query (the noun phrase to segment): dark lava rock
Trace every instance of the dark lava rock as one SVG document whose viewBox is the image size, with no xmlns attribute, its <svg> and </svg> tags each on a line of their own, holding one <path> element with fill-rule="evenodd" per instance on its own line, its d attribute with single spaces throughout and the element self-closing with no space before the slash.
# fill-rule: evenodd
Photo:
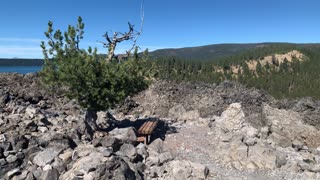
<svg viewBox="0 0 320 180">
<path fill-rule="evenodd" d="M 3 105 L 8 103 L 11 99 L 10 95 L 7 93 L 5 94 L 0 97 L 0 107 L 2 103 L 2 105 Z"/>
<path fill-rule="evenodd" d="M 25 136 L 21 135 L 20 136 L 13 138 L 12 143 L 14 151 L 15 150 L 26 149 L 28 146 L 29 141 Z"/>
</svg>

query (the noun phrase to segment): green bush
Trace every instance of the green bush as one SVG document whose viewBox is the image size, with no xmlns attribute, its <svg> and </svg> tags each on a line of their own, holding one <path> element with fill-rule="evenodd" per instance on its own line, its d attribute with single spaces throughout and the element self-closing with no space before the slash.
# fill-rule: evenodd
<svg viewBox="0 0 320 180">
<path fill-rule="evenodd" d="M 147 68 L 146 64 L 148 64 L 146 58 L 138 58 L 137 54 L 131 57 L 127 60 L 120 63 L 115 61 L 107 62 L 101 56 L 97 54 L 97 50 L 90 47 L 86 50 L 79 48 L 80 40 L 83 39 L 84 27 L 81 17 L 79 17 L 76 27 L 69 25 L 68 30 L 64 34 L 59 30 L 53 31 L 53 23 L 49 21 L 48 26 L 48 30 L 45 34 L 48 40 L 47 43 L 41 41 L 45 62 L 43 68 L 40 74 L 44 83 L 52 87 L 62 87 L 63 91 L 69 98 L 77 100 L 82 107 L 87 108 L 88 111 L 95 112 L 101 110 L 107 110 L 123 100 L 128 96 L 132 95 L 146 88 L 148 84 L 146 78 Z"/>
</svg>

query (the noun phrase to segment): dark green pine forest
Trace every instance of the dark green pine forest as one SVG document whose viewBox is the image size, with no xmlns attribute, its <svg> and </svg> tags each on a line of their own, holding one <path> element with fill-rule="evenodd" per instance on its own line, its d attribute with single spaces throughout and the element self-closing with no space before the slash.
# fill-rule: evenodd
<svg viewBox="0 0 320 180">
<path fill-rule="evenodd" d="M 312 97 L 320 100 L 320 44 L 303 44 L 281 43 L 256 43 L 254 44 L 223 44 L 175 49 L 164 49 L 151 52 L 146 51 L 137 55 L 141 59 L 148 59 L 150 64 L 146 67 L 153 67 L 151 72 L 156 78 L 180 82 L 184 81 L 214 83 L 218 84 L 226 80 L 237 81 L 247 86 L 265 90 L 270 94 L 277 98 L 289 98 Z M 43 65 L 43 60 L 36 59 L 32 60 L 20 59 L 0 59 L 0 66 L 29 66 L 27 65 L 39 66 Z M 300 59 L 292 56 L 290 60 L 284 59 L 281 63 L 275 56 L 291 52 L 294 50 L 299 52 L 304 56 Z M 251 60 L 257 62 L 253 71 L 248 64 Z M 262 63 L 265 57 L 270 57 L 271 55 L 272 59 L 269 63 Z M 103 58 L 106 55 L 98 55 Z"/>
<path fill-rule="evenodd" d="M 320 44 L 308 44 L 268 43 L 266 44 L 257 44 L 253 47 L 239 49 L 230 53 L 230 51 L 225 51 L 226 53 L 212 58 L 208 57 L 204 59 L 193 56 L 187 58 L 184 56 L 179 56 L 180 50 L 174 57 L 157 55 L 156 59 L 157 69 L 157 77 L 163 79 L 171 80 L 179 82 L 183 81 L 215 83 L 218 84 L 226 80 L 237 81 L 248 86 L 264 90 L 277 98 L 287 98 L 312 97 L 320 100 Z M 285 54 L 294 50 L 299 52 L 304 55 L 300 60 L 293 56 L 290 62 L 285 58 L 281 63 L 276 57 L 277 54 Z M 272 56 L 272 61 L 263 65 L 261 63 L 266 56 Z M 254 70 L 249 68 L 247 62 L 251 61 L 257 62 Z M 231 67 L 239 67 L 235 70 Z"/>
</svg>

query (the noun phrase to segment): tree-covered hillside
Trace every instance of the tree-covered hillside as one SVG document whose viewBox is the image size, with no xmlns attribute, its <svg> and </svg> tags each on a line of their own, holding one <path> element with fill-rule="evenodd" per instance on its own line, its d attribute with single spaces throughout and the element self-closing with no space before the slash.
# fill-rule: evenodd
<svg viewBox="0 0 320 180">
<path fill-rule="evenodd" d="M 244 51 L 227 57 L 217 58 L 214 60 L 204 60 L 200 59 L 188 60 L 183 58 L 171 57 L 167 57 L 157 58 L 158 70 L 158 78 L 180 81 L 200 81 L 212 83 L 219 83 L 225 80 L 234 80 L 250 86 L 265 90 L 274 96 L 280 98 L 287 97 L 291 98 L 309 96 L 316 98 L 320 98 L 320 44 L 269 44 L 268 46 L 264 46 L 257 48 Z M 301 53 L 301 59 L 297 58 L 290 53 L 293 51 Z M 269 58 L 269 63 L 263 59 Z M 279 57 L 285 57 L 280 60 Z"/>
<path fill-rule="evenodd" d="M 177 49 L 168 49 L 160 50 L 149 53 L 150 57 L 157 62 L 157 77 L 160 78 L 179 81 L 200 81 L 212 83 L 219 83 L 225 80 L 231 80 L 238 81 L 249 86 L 255 87 L 266 90 L 271 94 L 278 98 L 287 97 L 291 98 L 309 96 L 320 99 L 320 44 L 302 44 L 280 43 L 261 43 L 259 44 L 225 44 L 204 46 L 200 47 Z M 42 65 L 44 60 L 8 59 L 0 59 L 0 65 L 24 66 L 33 65 Z M 299 58 L 295 57 L 278 61 L 276 57 L 286 55 L 294 50 L 302 54 L 304 60 L 299 60 Z M 254 70 L 250 67 L 254 65 Z"/>
<path fill-rule="evenodd" d="M 280 45 L 285 46 L 291 44 L 285 43 L 253 43 L 249 44 L 218 44 L 210 45 L 195 47 L 191 47 L 172 49 L 162 49 L 154 51 L 150 53 L 151 56 L 156 58 L 163 57 L 175 57 L 192 60 L 215 60 L 218 58 L 227 57 L 231 55 L 234 55 L 247 50 L 253 50 L 253 51 L 261 49 L 262 47 L 266 47 L 274 45 Z"/>
</svg>

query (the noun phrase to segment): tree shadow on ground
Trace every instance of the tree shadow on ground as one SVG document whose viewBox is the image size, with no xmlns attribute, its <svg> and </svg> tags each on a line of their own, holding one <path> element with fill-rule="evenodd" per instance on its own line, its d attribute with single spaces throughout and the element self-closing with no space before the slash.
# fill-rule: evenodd
<svg viewBox="0 0 320 180">
<path fill-rule="evenodd" d="M 167 134 L 171 134 L 176 133 L 178 132 L 176 128 L 177 127 L 172 126 L 167 122 L 166 121 L 159 118 L 150 117 L 148 118 L 138 119 L 134 121 L 128 120 L 130 119 L 119 120 L 115 119 L 110 113 L 108 116 L 108 124 L 112 125 L 110 126 L 106 129 L 107 132 L 111 131 L 116 128 L 124 128 L 133 127 L 136 129 L 136 133 L 138 130 L 145 122 L 150 121 L 158 121 L 158 123 L 151 136 L 150 142 L 158 138 L 165 140 L 166 133 Z"/>
</svg>

